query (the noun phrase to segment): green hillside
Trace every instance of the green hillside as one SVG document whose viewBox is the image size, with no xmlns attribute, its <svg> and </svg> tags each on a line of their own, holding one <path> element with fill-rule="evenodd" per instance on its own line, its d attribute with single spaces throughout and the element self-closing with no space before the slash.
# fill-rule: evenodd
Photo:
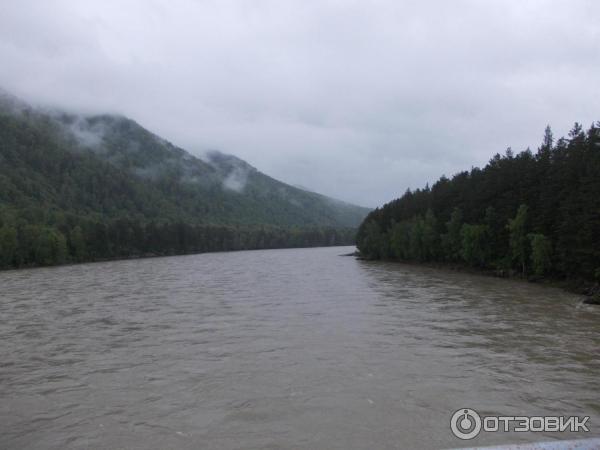
<svg viewBox="0 0 600 450">
<path fill-rule="evenodd" d="M 3 266 L 38 264 L 74 259 L 83 260 L 143 254 L 166 254 L 225 249 L 274 247 L 344 243 L 352 241 L 350 229 L 356 227 L 368 213 L 367 209 L 345 203 L 282 183 L 260 172 L 239 158 L 214 151 L 198 158 L 153 134 L 128 118 L 113 115 L 81 116 L 59 112 L 34 109 L 8 94 L 0 94 L 0 249 Z M 79 241 L 85 249 L 76 251 L 72 235 L 75 229 Z"/>
</svg>

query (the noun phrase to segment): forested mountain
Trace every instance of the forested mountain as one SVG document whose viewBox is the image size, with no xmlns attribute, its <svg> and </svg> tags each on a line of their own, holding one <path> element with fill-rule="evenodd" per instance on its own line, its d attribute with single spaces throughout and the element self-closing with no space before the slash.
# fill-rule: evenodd
<svg viewBox="0 0 600 450">
<path fill-rule="evenodd" d="M 403 196 L 371 212 L 359 228 L 357 242 L 360 252 L 368 258 L 394 258 L 410 261 L 443 261 L 493 269 L 503 273 L 514 272 L 529 276 L 593 280 L 600 281 L 600 122 L 585 132 L 577 122 L 567 137 L 554 142 L 550 127 L 546 129 L 543 142 L 535 154 L 528 150 L 515 155 L 509 148 L 503 156 L 496 154 L 483 169 L 477 168 L 459 173 L 450 179 L 442 177 L 433 186 L 406 192 Z"/>
<path fill-rule="evenodd" d="M 218 250 L 351 243 L 353 238 L 352 228 L 359 224 L 369 210 L 294 187 L 270 178 L 238 158 L 213 151 L 200 159 L 153 134 L 128 118 L 112 115 L 83 116 L 35 109 L 6 93 L 0 93 L 0 267 L 4 267 L 149 254 L 168 254 Z"/>
</svg>

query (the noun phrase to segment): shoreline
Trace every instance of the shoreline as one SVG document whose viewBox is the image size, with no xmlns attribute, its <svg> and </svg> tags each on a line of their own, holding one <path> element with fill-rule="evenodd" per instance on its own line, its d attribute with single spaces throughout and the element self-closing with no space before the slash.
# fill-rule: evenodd
<svg viewBox="0 0 600 450">
<path fill-rule="evenodd" d="M 118 261 L 125 261 L 143 259 L 165 258 L 183 256 L 220 253 L 242 252 L 268 250 L 302 249 L 317 248 L 323 248 L 346 247 L 353 246 L 356 244 L 338 244 L 334 245 L 304 246 L 277 247 L 265 248 L 238 249 L 197 252 L 176 253 L 170 254 L 156 254 L 150 253 L 138 255 L 119 256 L 107 258 L 100 258 L 91 260 L 75 261 L 67 261 L 57 264 L 35 265 L 30 265 L 15 267 L 0 267 L 0 273 L 10 271 L 38 269 L 82 265 Z M 354 256 L 352 253 L 345 256 Z"/>
<path fill-rule="evenodd" d="M 545 277 L 525 277 L 518 275 L 503 272 L 501 273 L 494 269 L 485 269 L 472 267 L 455 263 L 433 262 L 424 262 L 410 261 L 386 258 L 387 259 L 370 259 L 363 256 L 358 250 L 354 252 L 343 256 L 354 256 L 357 260 L 370 261 L 378 261 L 412 265 L 436 269 L 446 270 L 455 272 L 487 276 L 497 278 L 538 284 L 544 286 L 559 288 L 571 293 L 584 297 L 583 303 L 593 305 L 600 305 L 600 283 L 583 280 L 562 280 Z"/>
</svg>

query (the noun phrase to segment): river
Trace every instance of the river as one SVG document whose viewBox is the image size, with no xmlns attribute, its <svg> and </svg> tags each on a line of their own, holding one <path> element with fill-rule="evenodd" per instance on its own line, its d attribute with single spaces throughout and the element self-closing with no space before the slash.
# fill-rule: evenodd
<svg viewBox="0 0 600 450">
<path fill-rule="evenodd" d="M 600 436 L 600 307 L 582 305 L 581 298 L 557 289 L 527 283 L 401 264 L 362 261 L 340 255 L 354 250 L 349 247 L 219 253 L 111 262 L 0 272 L 0 448 L 64 449 L 73 448 L 206 448 L 335 449 L 440 448 Z M 453 437 L 449 424 L 454 411 L 468 406 L 483 415 L 589 415 L 589 433 L 482 433 L 470 442 Z"/>
</svg>

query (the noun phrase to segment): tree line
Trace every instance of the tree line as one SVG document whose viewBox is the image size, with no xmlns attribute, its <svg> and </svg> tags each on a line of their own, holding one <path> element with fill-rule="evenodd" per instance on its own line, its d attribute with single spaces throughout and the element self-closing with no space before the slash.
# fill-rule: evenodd
<svg viewBox="0 0 600 450">
<path fill-rule="evenodd" d="M 527 276 L 593 280 L 600 281 L 600 123 L 593 124 L 586 132 L 577 122 L 566 138 L 560 138 L 555 142 L 550 127 L 546 128 L 543 141 L 535 154 L 528 149 L 515 155 L 509 147 L 504 155 L 496 154 L 483 169 L 476 168 L 458 173 L 449 179 L 443 175 L 433 186 L 406 192 L 403 196 L 371 212 L 358 229 L 357 246 L 365 257 L 373 259 L 394 259 L 423 262 L 447 262 Z"/>
<path fill-rule="evenodd" d="M 126 218 L 104 221 L 61 215 L 63 220 L 58 223 L 49 224 L 11 215 L 6 213 L 0 216 L 0 268 L 26 267 L 133 257 L 171 255 L 221 251 L 347 245 L 354 244 L 355 230 L 350 228 L 315 227 L 309 228 L 283 228 L 271 226 L 248 226 L 194 225 L 183 222 L 146 223 Z"/>
</svg>

